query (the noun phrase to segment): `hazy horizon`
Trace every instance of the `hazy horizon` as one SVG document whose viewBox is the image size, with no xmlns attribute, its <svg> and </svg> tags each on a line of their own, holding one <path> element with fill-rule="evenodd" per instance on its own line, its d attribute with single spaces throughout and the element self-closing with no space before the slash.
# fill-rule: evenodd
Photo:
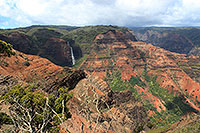
<svg viewBox="0 0 200 133">
<path fill-rule="evenodd" d="M 60 25 L 50 24 L 46 24 L 42 25 L 38 24 L 34 25 L 34 24 L 32 25 L 23 26 L 15 27 L 6 27 L 4 28 L 0 27 L 0 29 L 9 29 L 7 30 L 12 29 L 25 28 L 34 26 L 38 27 L 37 26 L 45 27 L 46 26 L 64 26 L 75 27 L 79 28 L 80 27 L 95 26 L 116 26 L 130 28 L 134 28 L 132 29 L 137 28 L 200 28 L 200 26 L 126 26 L 112 25 L 86 25 L 82 26 L 70 25 Z"/>
</svg>

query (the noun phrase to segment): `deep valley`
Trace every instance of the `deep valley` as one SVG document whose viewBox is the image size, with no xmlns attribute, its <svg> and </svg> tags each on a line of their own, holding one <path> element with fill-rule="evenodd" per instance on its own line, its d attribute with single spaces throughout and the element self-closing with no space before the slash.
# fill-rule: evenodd
<svg viewBox="0 0 200 133">
<path fill-rule="evenodd" d="M 89 26 L 81 27 L 59 26 L 34 26 L 12 29 L 0 29 L 0 75 L 1 115 L 0 132 L 22 131 L 26 132 L 70 132 L 74 133 L 107 132 L 167 132 L 188 132 L 191 130 L 195 132 L 200 132 L 200 56 L 199 51 L 200 41 L 198 40 L 200 33 L 199 28 L 130 28 L 114 26 Z"/>
</svg>

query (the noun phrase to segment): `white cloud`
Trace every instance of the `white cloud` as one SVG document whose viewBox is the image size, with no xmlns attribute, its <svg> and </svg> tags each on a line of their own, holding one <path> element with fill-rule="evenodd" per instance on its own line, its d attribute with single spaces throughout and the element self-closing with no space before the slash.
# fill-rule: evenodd
<svg viewBox="0 0 200 133">
<path fill-rule="evenodd" d="M 40 0 L 29 0 L 31 1 L 27 0 L 19 0 L 16 4 L 17 8 L 19 9 L 25 14 L 35 17 L 35 16 L 39 16 L 39 15 L 44 13 L 46 9 L 48 4 L 45 3 L 48 1 Z"/>
<path fill-rule="evenodd" d="M 173 23 L 174 25 L 183 26 L 187 25 L 192 26 L 200 26 L 200 11 L 199 13 L 200 5 L 200 1 L 198 0 L 180 0 L 179 4 L 178 4 L 171 9 L 171 11 L 163 23 Z"/>
<path fill-rule="evenodd" d="M 0 20 L 2 16 L 10 18 L 12 22 L 19 26 L 19 25 L 44 24 L 54 24 L 77 25 L 84 25 L 109 24 L 129 26 L 136 26 L 165 25 L 200 25 L 200 15 L 199 11 L 200 7 L 200 0 L 0 0 Z"/>
</svg>

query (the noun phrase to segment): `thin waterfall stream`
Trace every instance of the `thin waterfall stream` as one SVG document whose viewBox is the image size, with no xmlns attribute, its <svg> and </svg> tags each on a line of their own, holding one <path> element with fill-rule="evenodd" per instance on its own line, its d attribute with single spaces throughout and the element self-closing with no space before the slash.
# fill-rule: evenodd
<svg viewBox="0 0 200 133">
<path fill-rule="evenodd" d="M 70 48 L 71 52 L 72 64 L 73 65 L 75 65 L 75 57 L 74 56 L 72 47 L 68 44 L 70 43 L 68 41 L 67 43 Z"/>
</svg>

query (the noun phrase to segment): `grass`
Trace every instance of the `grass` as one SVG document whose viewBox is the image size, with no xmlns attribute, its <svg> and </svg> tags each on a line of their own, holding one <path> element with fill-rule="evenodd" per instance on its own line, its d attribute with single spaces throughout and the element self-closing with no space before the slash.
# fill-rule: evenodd
<svg viewBox="0 0 200 133">
<path fill-rule="evenodd" d="M 73 67 L 75 68 L 79 68 L 82 62 L 86 60 L 87 59 L 89 55 L 87 54 L 85 54 L 82 58 L 78 59 Z"/>
<path fill-rule="evenodd" d="M 113 30 L 126 31 L 127 29 L 128 28 L 113 26 L 103 26 L 99 25 L 101 26 L 89 26 L 78 28 L 68 32 L 65 36 L 61 37 L 64 39 L 71 39 L 75 40 L 76 44 L 84 43 L 88 43 L 91 44 L 92 42 L 98 34 L 104 33 L 108 31 L 109 30 Z"/>
<path fill-rule="evenodd" d="M 176 132 L 174 133 L 199 133 L 200 131 L 200 121 L 198 120 L 199 121 L 195 121 L 187 125 L 182 126 L 184 127 L 180 127 L 174 131 Z"/>
<path fill-rule="evenodd" d="M 146 132 L 149 133 L 163 133 L 169 131 L 176 133 L 199 133 L 200 131 L 200 124 L 199 115 L 196 120 L 192 119 L 191 118 L 191 122 L 187 123 L 187 120 L 186 122 L 181 124 L 181 125 L 174 127 L 170 125 L 162 127 L 148 131 Z"/>
<path fill-rule="evenodd" d="M 163 133 L 169 130 L 170 128 L 170 126 L 166 126 L 164 127 L 163 127 L 151 130 L 147 131 L 147 133 Z"/>
<path fill-rule="evenodd" d="M 43 30 L 46 29 L 44 30 L 54 31 L 59 33 L 63 35 L 67 34 L 69 32 L 67 30 L 63 29 L 52 28 L 44 27 L 36 27 L 31 29 L 26 33 L 26 34 L 30 36 L 32 36 L 36 33 L 41 30 Z"/>
</svg>

